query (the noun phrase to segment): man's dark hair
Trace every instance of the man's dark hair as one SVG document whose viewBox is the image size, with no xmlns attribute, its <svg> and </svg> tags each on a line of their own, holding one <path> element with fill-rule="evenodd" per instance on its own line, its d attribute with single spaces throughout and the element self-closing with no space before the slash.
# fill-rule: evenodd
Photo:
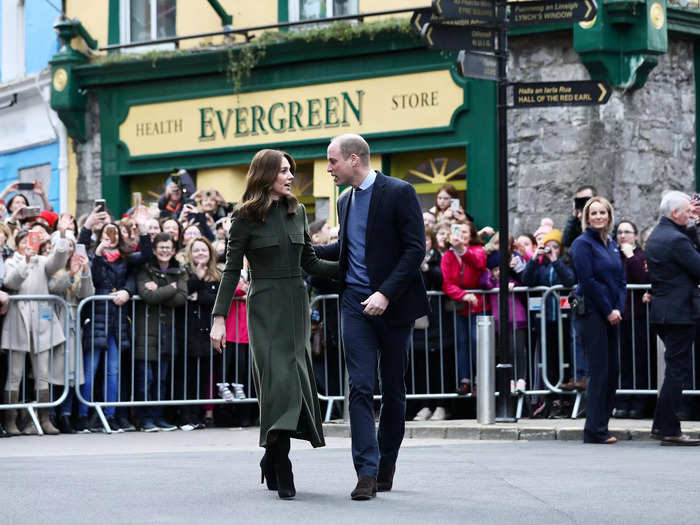
<svg viewBox="0 0 700 525">
<path fill-rule="evenodd" d="M 171 242 L 175 245 L 174 241 L 172 237 L 169 233 L 165 232 L 158 232 L 155 236 L 152 242 L 152 246 L 154 251 L 156 249 L 158 244 L 165 242 Z"/>
<path fill-rule="evenodd" d="M 580 193 L 580 192 L 585 190 L 589 190 L 593 193 L 593 197 L 598 195 L 597 191 L 595 187 L 591 185 L 583 185 L 578 188 L 575 193 L 576 194 Z"/>
</svg>

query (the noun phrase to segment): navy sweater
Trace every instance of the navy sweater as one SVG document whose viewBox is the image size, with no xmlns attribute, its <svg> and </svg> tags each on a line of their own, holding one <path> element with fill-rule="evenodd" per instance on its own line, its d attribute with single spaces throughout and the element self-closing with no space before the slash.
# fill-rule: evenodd
<svg viewBox="0 0 700 525">
<path fill-rule="evenodd" d="M 572 244 L 571 251 L 579 283 L 575 295 L 584 297 L 587 307 L 595 310 L 605 318 L 615 309 L 619 310 L 622 315 L 625 309 L 626 295 L 626 281 L 617 243 L 610 236 L 607 245 L 603 242 L 598 232 L 589 226 Z"/>
</svg>

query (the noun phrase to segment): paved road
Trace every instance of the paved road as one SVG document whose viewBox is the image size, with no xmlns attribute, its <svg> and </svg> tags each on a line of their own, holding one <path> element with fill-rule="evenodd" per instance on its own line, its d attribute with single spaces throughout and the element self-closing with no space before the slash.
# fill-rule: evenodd
<svg viewBox="0 0 700 525">
<path fill-rule="evenodd" d="M 700 467 L 700 449 L 661 447 L 655 442 L 624 442 L 614 446 L 584 445 L 578 442 L 542 441 L 482 441 L 410 439 L 402 450 L 394 490 L 368 502 L 353 502 L 348 497 L 355 480 L 349 457 L 349 439 L 329 437 L 326 449 L 314 450 L 300 443 L 292 451 L 298 496 L 293 502 L 282 501 L 259 485 L 257 431 L 218 429 L 185 433 L 90 435 L 14 438 L 0 441 L 0 521 L 12 525 L 42 523 L 65 524 L 140 523 L 188 524 L 193 523 L 311 523 L 338 524 L 389 523 L 393 525 L 419 523 L 502 524 L 583 523 L 607 524 L 698 523 L 700 512 L 700 489 L 696 480 Z"/>
</svg>

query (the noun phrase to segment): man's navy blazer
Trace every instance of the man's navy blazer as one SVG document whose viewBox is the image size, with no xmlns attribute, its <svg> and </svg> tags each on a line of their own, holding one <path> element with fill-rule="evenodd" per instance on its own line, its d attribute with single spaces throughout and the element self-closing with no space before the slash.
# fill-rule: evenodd
<svg viewBox="0 0 700 525">
<path fill-rule="evenodd" d="M 700 291 L 697 287 L 700 282 L 700 256 L 694 244 L 695 228 L 687 228 L 676 224 L 667 217 L 662 217 L 654 228 L 647 241 L 645 254 L 652 286 L 652 296 L 650 322 L 662 324 L 694 324 L 700 316 Z"/>
<path fill-rule="evenodd" d="M 389 299 L 389 305 L 382 317 L 392 324 L 410 322 L 428 313 L 429 305 L 420 269 L 420 265 L 426 253 L 425 234 L 421 207 L 415 190 L 411 185 L 402 180 L 386 176 L 378 172 L 373 186 L 367 221 L 365 248 L 365 261 L 372 291 L 379 291 Z M 343 289 L 348 268 L 348 257 L 346 241 L 346 228 L 350 199 L 353 191 L 349 190 L 342 194 L 338 201 L 339 235 L 337 242 L 326 246 L 315 246 L 316 254 L 323 259 L 339 261 L 340 277 Z"/>
</svg>

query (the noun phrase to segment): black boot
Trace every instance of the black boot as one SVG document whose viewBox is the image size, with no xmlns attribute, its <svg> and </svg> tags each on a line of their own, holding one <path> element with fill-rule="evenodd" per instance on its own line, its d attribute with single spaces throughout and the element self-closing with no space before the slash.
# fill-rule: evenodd
<svg viewBox="0 0 700 525">
<path fill-rule="evenodd" d="M 57 427 L 61 433 L 66 434 L 75 434 L 76 432 L 71 423 L 69 415 L 60 415 L 57 423 Z"/>
<path fill-rule="evenodd" d="M 288 433 L 284 432 L 277 433 L 277 438 L 270 446 L 268 450 L 272 455 L 277 482 L 277 488 L 279 499 L 290 499 L 294 498 L 296 493 L 293 479 L 292 466 L 288 456 L 290 449 L 290 438 Z"/>
<path fill-rule="evenodd" d="M 261 474 L 261 484 L 266 481 L 268 490 L 276 490 L 278 489 L 276 473 L 271 453 L 267 448 L 266 451 L 260 462 Z"/>
</svg>

